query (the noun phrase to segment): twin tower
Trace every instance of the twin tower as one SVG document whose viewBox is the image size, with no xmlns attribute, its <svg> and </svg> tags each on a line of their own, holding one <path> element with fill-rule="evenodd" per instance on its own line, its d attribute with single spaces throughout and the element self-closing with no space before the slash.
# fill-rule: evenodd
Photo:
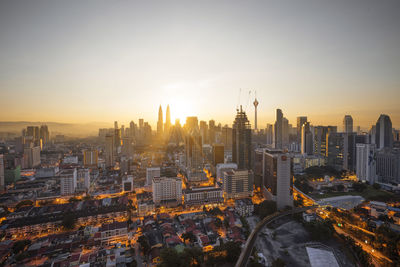
<svg viewBox="0 0 400 267">
<path fill-rule="evenodd" d="M 163 114 L 161 105 L 160 105 L 158 114 L 157 129 L 157 134 L 159 137 L 163 137 L 165 133 L 166 134 L 170 134 L 169 133 L 171 126 L 170 108 L 168 104 L 167 106 L 166 115 L 166 120 L 164 125 L 163 118 Z"/>
</svg>

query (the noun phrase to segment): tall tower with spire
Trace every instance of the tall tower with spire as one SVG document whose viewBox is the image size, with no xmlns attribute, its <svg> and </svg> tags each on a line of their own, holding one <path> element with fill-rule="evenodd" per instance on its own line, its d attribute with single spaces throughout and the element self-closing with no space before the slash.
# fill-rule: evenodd
<svg viewBox="0 0 400 267">
<path fill-rule="evenodd" d="M 257 109 L 259 102 L 258 103 L 256 96 L 255 99 L 253 103 L 253 104 L 255 108 L 255 130 L 257 130 Z"/>
<path fill-rule="evenodd" d="M 164 128 L 164 132 L 166 135 L 170 135 L 169 134 L 171 126 L 170 110 L 169 104 L 168 106 L 167 104 L 166 116 L 166 120 Z"/>
<path fill-rule="evenodd" d="M 162 108 L 160 104 L 158 115 L 157 129 L 157 133 L 158 137 L 162 137 L 163 133 L 163 125 L 164 127 L 163 121 L 163 117 Z"/>
</svg>

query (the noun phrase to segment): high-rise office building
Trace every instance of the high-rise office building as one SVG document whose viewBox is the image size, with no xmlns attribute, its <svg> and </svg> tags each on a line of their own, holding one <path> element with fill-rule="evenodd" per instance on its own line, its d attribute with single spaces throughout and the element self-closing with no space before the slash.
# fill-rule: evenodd
<svg viewBox="0 0 400 267">
<path fill-rule="evenodd" d="M 376 152 L 376 171 L 379 181 L 385 183 L 389 183 L 400 184 L 400 150 L 398 149 L 383 148 Z"/>
<path fill-rule="evenodd" d="M 202 138 L 197 128 L 195 128 L 190 131 L 187 134 L 185 138 L 185 145 L 186 165 L 187 171 L 192 173 L 203 170 L 203 156 L 202 149 L 203 147 L 202 142 Z"/>
<path fill-rule="evenodd" d="M 333 132 L 328 134 L 327 143 L 327 165 L 333 167 L 338 170 L 344 170 L 355 171 L 356 163 L 356 145 L 357 141 L 362 142 L 361 140 L 358 140 L 356 133 L 335 133 Z"/>
<path fill-rule="evenodd" d="M 274 147 L 278 149 L 282 149 L 283 147 L 283 114 L 281 110 L 282 109 L 277 109 L 276 112 L 276 120 L 274 126 Z"/>
<path fill-rule="evenodd" d="M 375 133 L 375 143 L 378 150 L 380 149 L 387 148 L 392 148 L 393 144 L 392 123 L 390 118 L 388 115 L 382 114 L 379 118 L 376 124 Z"/>
<path fill-rule="evenodd" d="M 209 143 L 208 140 L 208 126 L 206 121 L 200 121 L 200 134 L 202 138 L 202 142 L 203 144 L 207 144 Z"/>
<path fill-rule="evenodd" d="M 61 195 L 71 195 L 75 193 L 75 190 L 77 186 L 77 170 L 75 169 L 65 169 L 67 170 L 63 170 L 60 174 L 60 183 Z"/>
<path fill-rule="evenodd" d="M 184 126 L 185 129 L 187 133 L 192 131 L 194 130 L 198 130 L 196 131 L 200 130 L 197 128 L 199 128 L 198 123 L 198 118 L 194 116 L 190 117 L 188 117 L 186 118 L 186 122 Z"/>
<path fill-rule="evenodd" d="M 152 186 L 153 200 L 155 204 L 163 204 L 163 202 L 173 201 L 177 203 L 182 203 L 182 182 L 181 178 L 177 177 L 155 177 L 152 181 Z"/>
<path fill-rule="evenodd" d="M 348 133 L 353 133 L 353 119 L 351 115 L 345 115 L 343 121 L 343 132 Z"/>
<path fill-rule="evenodd" d="M 297 132 L 297 141 L 300 145 L 301 141 L 301 133 L 302 127 L 305 122 L 307 122 L 307 116 L 300 116 L 298 117 L 297 118 L 297 124 L 296 128 Z"/>
<path fill-rule="evenodd" d="M 251 157 L 252 153 L 251 145 L 252 147 L 251 136 L 251 126 L 246 114 L 242 109 L 242 106 L 240 106 L 240 110 L 237 110 L 236 118 L 233 124 L 232 137 L 232 161 L 238 165 L 238 169 L 245 169 L 250 170 L 252 167 L 252 161 Z"/>
<path fill-rule="evenodd" d="M 161 171 L 160 172 L 160 167 L 150 167 L 146 168 L 146 185 L 152 185 L 153 178 L 158 177 L 160 177 Z"/>
<path fill-rule="evenodd" d="M 83 150 L 83 163 L 85 167 L 96 167 L 98 164 L 98 150 L 96 149 L 87 149 Z"/>
<path fill-rule="evenodd" d="M 209 135 L 208 140 L 210 144 L 215 143 L 216 139 L 215 141 L 215 133 L 216 129 L 215 122 L 214 120 L 210 120 L 209 123 Z"/>
<path fill-rule="evenodd" d="M 281 152 L 283 150 L 273 149 L 264 149 L 263 162 L 263 173 L 264 187 L 263 191 L 266 198 L 277 202 L 277 208 L 282 209 L 288 206 L 293 206 L 293 196 L 291 188 L 293 181 L 293 177 L 291 167 L 291 159 L 289 154 Z"/>
<path fill-rule="evenodd" d="M 46 125 L 42 125 L 40 128 L 39 133 L 40 131 L 40 138 L 42 141 L 42 145 L 46 145 L 49 141 L 49 133 L 48 126 Z"/>
<path fill-rule="evenodd" d="M 157 130 L 157 136 L 160 138 L 164 137 L 163 136 L 163 126 L 164 128 L 163 120 L 163 116 L 162 109 L 161 105 L 160 105 L 158 113 Z"/>
<path fill-rule="evenodd" d="M 323 157 L 327 157 L 326 151 L 326 147 L 327 143 L 326 144 L 327 139 L 327 135 L 332 132 L 335 133 L 337 132 L 337 126 L 315 126 L 314 129 L 314 145 L 313 154 L 319 156 Z"/>
<path fill-rule="evenodd" d="M 223 181 L 223 185 L 224 197 L 227 199 L 245 198 L 246 197 L 252 196 L 253 192 L 253 174 L 251 170 L 232 170 L 234 169 L 224 172 Z"/>
<path fill-rule="evenodd" d="M 224 146 L 224 149 L 227 151 L 232 151 L 232 133 L 233 129 L 229 127 L 227 126 L 229 125 L 226 125 L 222 128 L 221 133 L 221 141 Z"/>
<path fill-rule="evenodd" d="M 311 155 L 313 154 L 313 136 L 310 128 L 310 124 L 309 122 L 305 122 L 302 127 L 301 138 L 301 152 L 302 154 Z"/>
<path fill-rule="evenodd" d="M 115 156 L 116 156 L 114 148 L 114 136 L 112 135 L 106 135 L 105 140 L 105 155 L 106 167 L 113 167 L 115 163 Z"/>
<path fill-rule="evenodd" d="M 373 184 L 377 181 L 376 168 L 376 149 L 374 144 L 356 144 L 356 152 L 357 156 L 356 173 L 358 180 L 363 181 L 370 182 L 368 183 Z"/>
<path fill-rule="evenodd" d="M 118 122 L 116 121 L 114 121 L 114 129 L 118 129 Z"/>
<path fill-rule="evenodd" d="M 283 148 L 288 148 L 289 142 L 289 137 L 290 131 L 289 122 L 287 118 L 283 117 L 282 122 L 282 144 Z"/>
<path fill-rule="evenodd" d="M 274 132 L 274 126 L 271 124 L 267 124 L 266 131 L 266 144 L 270 144 L 269 145 L 273 144 L 274 136 L 273 138 Z"/>
<path fill-rule="evenodd" d="M 32 146 L 28 147 L 25 147 L 24 150 L 24 160 L 25 158 L 24 168 L 34 168 L 39 166 L 41 162 L 40 153 L 41 149 L 40 146 Z"/>
<path fill-rule="evenodd" d="M 166 120 L 164 128 L 164 133 L 166 136 L 168 138 L 170 134 L 171 126 L 171 122 L 170 107 L 171 106 L 167 105 L 166 116 Z"/>
<path fill-rule="evenodd" d="M 224 163 L 224 145 L 222 144 L 213 144 L 212 148 L 213 150 L 213 165 L 216 166 L 217 164 Z"/>
</svg>

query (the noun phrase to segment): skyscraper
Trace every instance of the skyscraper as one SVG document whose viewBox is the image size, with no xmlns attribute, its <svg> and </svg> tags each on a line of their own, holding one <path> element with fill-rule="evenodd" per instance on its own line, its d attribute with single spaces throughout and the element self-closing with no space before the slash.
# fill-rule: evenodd
<svg viewBox="0 0 400 267">
<path fill-rule="evenodd" d="M 307 122 L 307 116 L 300 116 L 298 117 L 297 118 L 297 124 L 296 128 L 297 132 L 297 141 L 300 145 L 301 141 L 301 133 L 302 127 L 305 122 Z"/>
<path fill-rule="evenodd" d="M 237 114 L 235 120 L 233 124 L 232 135 L 232 161 L 238 165 L 238 169 L 246 169 L 250 170 L 252 167 L 251 154 L 252 156 L 251 141 L 251 126 L 246 114 L 242 109 L 242 106 L 240 106 L 240 110 L 237 110 Z"/>
<path fill-rule="evenodd" d="M 313 142 L 312 133 L 310 128 L 310 124 L 309 122 L 305 122 L 302 126 L 301 139 L 301 152 L 302 154 L 311 155 L 313 154 Z"/>
<path fill-rule="evenodd" d="M 375 183 L 377 179 L 376 164 L 376 149 L 374 144 L 357 144 L 356 147 L 357 160 L 356 169 L 356 173 L 358 180 L 370 182 L 368 183 L 373 184 Z"/>
<path fill-rule="evenodd" d="M 158 113 L 157 130 L 157 136 L 160 138 L 162 138 L 163 134 L 163 126 L 164 128 L 163 120 L 163 116 L 162 109 L 161 105 L 160 105 Z"/>
<path fill-rule="evenodd" d="M 353 131 L 353 119 L 351 115 L 345 115 L 343 121 L 343 132 L 348 133 L 352 133 Z"/>
<path fill-rule="evenodd" d="M 257 109 L 259 102 L 258 103 L 257 99 L 256 97 L 253 103 L 253 104 L 255 108 L 255 128 L 254 128 L 257 132 Z"/>
<path fill-rule="evenodd" d="M 263 191 L 267 199 L 277 201 L 277 209 L 282 209 L 288 206 L 293 206 L 293 196 L 291 191 L 291 187 L 293 180 L 291 169 L 291 159 L 288 154 L 284 153 L 280 150 L 274 149 L 264 149 L 264 154 L 262 158 L 263 162 L 262 173 L 263 171 L 263 184 L 265 188 Z"/>
<path fill-rule="evenodd" d="M 283 114 L 281 110 L 282 109 L 277 109 L 276 112 L 276 120 L 274 126 L 274 147 L 280 149 L 284 148 L 283 147 Z"/>
<path fill-rule="evenodd" d="M 194 130 L 194 129 L 198 130 L 198 118 L 194 116 L 190 117 L 188 117 L 186 118 L 186 122 L 184 126 L 184 127 L 186 131 L 186 132 L 190 132 Z"/>
<path fill-rule="evenodd" d="M 390 118 L 388 115 L 382 114 L 379 118 L 376 124 L 375 133 L 375 141 L 376 147 L 379 151 L 379 149 L 388 148 L 392 148 L 393 144 L 393 143 L 392 123 Z"/>
<path fill-rule="evenodd" d="M 49 141 L 49 133 L 48 126 L 46 125 L 42 125 L 40 128 L 40 138 L 42 141 L 42 145 L 46 145 Z"/>
<path fill-rule="evenodd" d="M 114 149 L 114 136 L 112 135 L 106 135 L 105 140 L 106 144 L 105 145 L 105 155 L 106 167 L 113 167 L 115 162 Z"/>
<path fill-rule="evenodd" d="M 169 105 L 167 105 L 166 116 L 166 120 L 164 128 L 164 132 L 167 137 L 169 136 L 171 127 L 171 120 L 170 113 L 170 109 Z"/>
<path fill-rule="evenodd" d="M 187 169 L 191 172 L 199 171 L 203 169 L 202 143 L 202 138 L 197 128 L 194 128 L 193 130 L 188 133 L 187 134 L 185 140 L 186 163 L 186 165 Z"/>
<path fill-rule="evenodd" d="M 327 135 L 331 132 L 337 132 L 337 126 L 315 126 L 314 129 L 314 142 L 313 154 L 318 156 L 325 157 L 327 156 L 326 151 L 326 147 Z"/>
</svg>

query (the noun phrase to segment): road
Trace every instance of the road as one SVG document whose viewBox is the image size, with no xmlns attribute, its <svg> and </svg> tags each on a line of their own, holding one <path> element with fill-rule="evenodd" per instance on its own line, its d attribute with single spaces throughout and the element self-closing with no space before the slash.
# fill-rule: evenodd
<svg viewBox="0 0 400 267">
<path fill-rule="evenodd" d="M 334 227 L 337 233 L 347 236 L 351 237 L 356 243 L 357 244 L 361 246 L 363 250 L 370 254 L 374 265 L 376 266 L 380 266 L 380 265 L 376 259 L 381 260 L 385 260 L 389 262 L 392 262 L 392 260 L 388 258 L 380 252 L 377 250 L 375 250 L 369 245 L 356 238 L 350 234 L 344 231 L 340 228 L 334 225 Z"/>
<path fill-rule="evenodd" d="M 249 236 L 245 244 L 245 247 L 243 248 L 235 267 L 246 267 L 247 263 L 252 251 L 257 238 L 258 234 L 262 229 L 263 227 L 272 222 L 288 215 L 291 215 L 297 213 L 303 212 L 309 209 L 315 208 L 315 206 L 311 206 L 307 207 L 295 208 L 295 209 L 283 212 L 277 212 L 264 218 L 263 220 L 259 222 Z"/>
</svg>

